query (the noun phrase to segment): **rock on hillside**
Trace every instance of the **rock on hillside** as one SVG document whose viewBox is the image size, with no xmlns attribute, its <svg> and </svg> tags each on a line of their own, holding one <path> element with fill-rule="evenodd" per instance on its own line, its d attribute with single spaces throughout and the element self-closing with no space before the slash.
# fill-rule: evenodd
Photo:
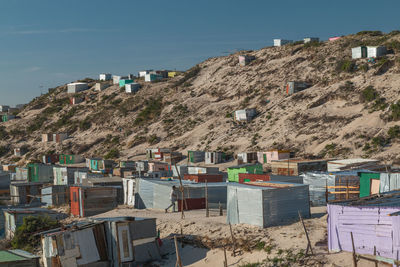
<svg viewBox="0 0 400 267">
<path fill-rule="evenodd" d="M 241 51 L 257 58 L 244 68 L 238 65 L 238 53 L 223 57 L 211 58 L 195 66 L 183 74 L 167 81 L 152 83 L 142 83 L 142 89 L 135 95 L 125 94 L 115 85 L 101 92 L 95 92 L 93 88 L 79 94 L 87 97 L 86 101 L 74 106 L 69 105 L 65 85 L 53 89 L 48 93 L 33 100 L 19 115 L 22 119 L 6 122 L 0 130 L 0 156 L 10 159 L 12 147 L 26 145 L 30 150 L 25 159 L 37 159 L 40 155 L 51 152 L 78 153 L 88 156 L 102 156 L 128 158 L 144 152 L 145 148 L 151 146 L 167 147 L 171 146 L 181 151 L 192 149 L 220 149 L 230 152 L 265 150 L 271 148 L 287 148 L 296 151 L 298 155 L 309 157 L 369 157 L 383 159 L 389 163 L 400 161 L 399 148 L 400 130 L 399 126 L 400 112 L 399 96 L 400 86 L 400 35 L 397 31 L 386 35 L 375 32 L 364 32 L 347 36 L 335 41 L 309 44 L 296 44 L 279 47 L 268 47 L 255 51 Z M 392 52 L 370 64 L 367 59 L 351 60 L 351 47 L 362 45 L 387 45 Z M 256 108 L 259 114 L 251 123 L 239 124 L 233 121 L 231 112 L 243 108 Z M 68 132 L 72 138 L 59 145 L 41 143 L 41 132 Z M 284 87 L 287 81 L 299 80 L 311 83 L 312 87 L 290 96 L 286 95 Z M 95 81 L 89 80 L 92 86 Z"/>
</svg>

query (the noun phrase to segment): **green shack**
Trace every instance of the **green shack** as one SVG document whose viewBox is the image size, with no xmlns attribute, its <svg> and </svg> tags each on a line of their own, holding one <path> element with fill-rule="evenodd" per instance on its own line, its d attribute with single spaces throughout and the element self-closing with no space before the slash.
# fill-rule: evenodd
<svg viewBox="0 0 400 267">
<path fill-rule="evenodd" d="M 31 164 L 27 164 L 28 174 L 28 181 L 31 182 L 53 182 L 54 178 L 53 170 L 53 166 L 40 163 L 29 163 Z"/>
<path fill-rule="evenodd" d="M 61 154 L 59 157 L 59 164 L 65 165 L 81 163 L 84 162 L 84 158 L 78 155 L 71 155 Z"/>
<path fill-rule="evenodd" d="M 86 164 L 90 171 L 98 173 L 111 173 L 112 171 L 114 162 L 111 160 L 106 160 L 99 158 L 92 158 L 86 160 Z"/>
<path fill-rule="evenodd" d="M 203 162 L 205 159 L 205 152 L 203 151 L 188 151 L 188 162 L 195 163 L 199 162 Z"/>
<path fill-rule="evenodd" d="M 8 121 L 17 118 L 13 115 L 9 114 L 4 114 L 1 116 L 1 120 L 2 122 L 6 122 Z"/>
<path fill-rule="evenodd" d="M 363 197 L 370 196 L 370 195 L 379 193 L 380 183 L 380 173 L 361 172 L 359 173 L 360 181 L 360 198 Z"/>
<path fill-rule="evenodd" d="M 263 173 L 263 169 L 262 164 L 243 164 L 239 165 L 230 167 L 227 168 L 228 176 L 228 181 L 231 182 L 239 182 L 239 173 L 261 174 Z"/>
<path fill-rule="evenodd" d="M 126 84 L 130 84 L 134 82 L 133 81 L 132 79 L 121 79 L 119 82 L 119 86 L 122 87 L 126 85 Z"/>
</svg>

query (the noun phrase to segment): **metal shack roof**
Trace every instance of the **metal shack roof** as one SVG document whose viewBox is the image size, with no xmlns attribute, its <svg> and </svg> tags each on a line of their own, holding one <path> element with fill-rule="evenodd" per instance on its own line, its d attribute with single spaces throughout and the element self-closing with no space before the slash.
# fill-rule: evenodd
<svg viewBox="0 0 400 267">
<path fill-rule="evenodd" d="M 250 163 L 245 163 L 247 164 L 244 164 L 233 166 L 228 167 L 228 169 L 243 168 L 251 166 L 253 166 L 262 165 L 259 163 L 254 164 Z"/>
<path fill-rule="evenodd" d="M 171 187 L 174 185 L 178 187 L 180 186 L 180 184 L 179 179 L 169 180 L 160 179 L 138 178 L 150 182 L 161 185 L 169 186 Z M 198 183 L 187 180 L 183 180 L 182 178 L 182 183 L 184 187 L 205 187 L 205 183 Z M 207 186 L 210 187 L 222 187 L 227 186 L 227 183 L 225 182 L 219 182 L 215 183 L 207 183 Z"/>
<path fill-rule="evenodd" d="M 302 184 L 284 182 L 276 181 L 257 181 L 255 182 L 247 182 L 243 184 L 237 183 L 232 182 L 228 183 L 228 186 L 232 186 L 257 190 L 273 190 L 286 188 L 301 187 L 308 187 L 308 185 Z"/>
<path fill-rule="evenodd" d="M 58 213 L 58 212 L 44 208 L 14 208 L 10 207 L 3 210 L 5 212 L 13 214 L 27 214 L 44 213 L 54 213 L 54 214 Z"/>
<path fill-rule="evenodd" d="M 353 159 L 349 159 L 333 160 L 327 162 L 331 164 L 345 165 L 357 163 L 375 162 L 379 162 L 379 160 L 372 159 L 354 158 Z"/>
<path fill-rule="evenodd" d="M 347 200 L 335 202 L 330 202 L 329 205 L 353 206 L 368 207 L 400 207 L 400 190 L 396 190 L 398 191 L 392 191 L 384 193 L 374 195 L 354 200 Z"/>
<path fill-rule="evenodd" d="M 35 258 L 39 258 L 39 257 L 23 250 L 15 249 L 16 250 L 11 250 L 7 251 L 3 250 L 0 251 L 0 263 L 10 262 L 19 261 L 23 261 L 29 259 Z"/>
</svg>

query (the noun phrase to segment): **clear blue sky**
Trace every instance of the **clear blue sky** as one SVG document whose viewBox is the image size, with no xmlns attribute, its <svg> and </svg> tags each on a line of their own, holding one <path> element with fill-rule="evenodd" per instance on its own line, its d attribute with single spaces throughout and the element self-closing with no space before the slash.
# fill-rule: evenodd
<svg viewBox="0 0 400 267">
<path fill-rule="evenodd" d="M 326 39 L 330 36 L 354 33 L 363 30 L 381 30 L 387 32 L 400 28 L 398 19 L 400 7 L 400 1 L 370 1 L 284 0 L 277 1 L 257 0 L 238 1 L 234 0 L 154 0 L 148 1 L 120 0 L 0 0 L 0 104 L 14 104 L 27 102 L 48 88 L 86 77 L 95 77 L 102 72 L 117 74 L 135 73 L 141 69 L 162 68 L 184 70 L 209 57 L 224 55 L 223 52 L 239 49 L 255 49 L 272 45 L 272 38 L 300 39 L 306 36 L 315 36 Z"/>
</svg>

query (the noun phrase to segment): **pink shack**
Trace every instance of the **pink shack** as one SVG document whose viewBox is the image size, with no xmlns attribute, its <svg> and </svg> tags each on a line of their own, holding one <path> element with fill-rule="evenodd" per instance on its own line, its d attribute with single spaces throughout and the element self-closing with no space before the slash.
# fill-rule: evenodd
<svg viewBox="0 0 400 267">
<path fill-rule="evenodd" d="M 169 164 L 165 162 L 161 162 L 153 161 L 148 163 L 149 168 L 149 172 L 155 172 L 168 170 L 172 169 L 169 166 Z"/>
<path fill-rule="evenodd" d="M 271 163 L 272 161 L 286 159 L 290 158 L 290 151 L 286 150 L 281 150 L 275 149 L 277 150 L 269 150 L 265 152 L 257 152 L 257 154 L 258 162 L 263 164 L 264 163 Z"/>
</svg>

